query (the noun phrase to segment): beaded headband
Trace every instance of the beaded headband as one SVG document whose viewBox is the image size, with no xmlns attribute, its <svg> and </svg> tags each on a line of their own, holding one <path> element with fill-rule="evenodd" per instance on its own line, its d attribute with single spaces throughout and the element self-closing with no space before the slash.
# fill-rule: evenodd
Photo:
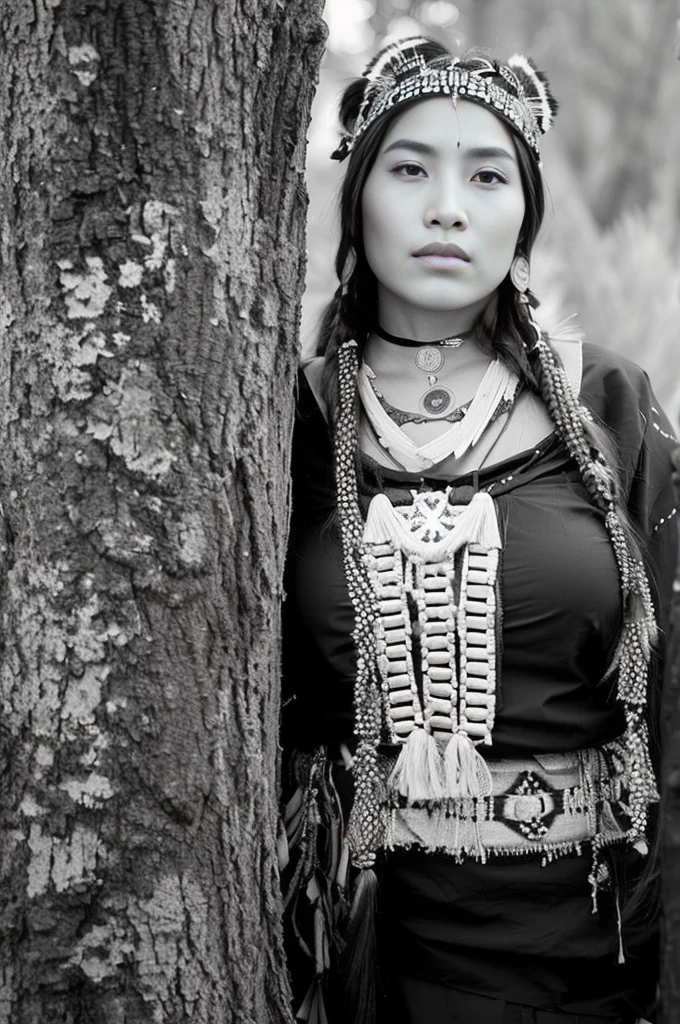
<svg viewBox="0 0 680 1024">
<path fill-rule="evenodd" d="M 523 138 L 539 160 L 539 140 L 553 125 L 558 105 L 550 91 L 545 75 L 537 69 L 530 59 L 518 54 L 511 57 L 506 64 L 482 57 L 462 59 L 441 52 L 428 60 L 422 48 L 440 47 L 425 37 L 411 37 L 388 45 L 369 63 L 362 76 L 366 83 L 363 98 L 351 132 L 344 135 L 332 158 L 341 161 L 351 152 L 358 138 L 383 114 L 397 105 L 418 98 L 444 94 L 485 105 L 495 114 L 507 120 Z"/>
</svg>

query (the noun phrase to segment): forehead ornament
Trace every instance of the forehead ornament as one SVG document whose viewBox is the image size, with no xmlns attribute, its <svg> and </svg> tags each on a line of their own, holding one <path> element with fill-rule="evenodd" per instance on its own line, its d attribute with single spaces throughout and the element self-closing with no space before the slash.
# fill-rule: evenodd
<svg viewBox="0 0 680 1024">
<path fill-rule="evenodd" d="M 357 140 L 382 115 L 396 106 L 417 98 L 426 98 L 438 95 L 449 95 L 455 103 L 458 98 L 470 100 L 485 106 L 508 121 L 524 139 L 539 160 L 539 140 L 553 125 L 558 106 L 550 92 L 546 79 L 529 58 L 516 54 L 505 64 L 482 57 L 466 58 L 463 62 L 457 57 L 441 56 L 427 60 L 422 48 L 433 45 L 424 37 L 412 37 L 388 45 L 369 63 L 362 76 L 365 82 L 363 98 L 351 132 L 344 135 L 332 158 L 341 161 L 351 152 Z"/>
</svg>

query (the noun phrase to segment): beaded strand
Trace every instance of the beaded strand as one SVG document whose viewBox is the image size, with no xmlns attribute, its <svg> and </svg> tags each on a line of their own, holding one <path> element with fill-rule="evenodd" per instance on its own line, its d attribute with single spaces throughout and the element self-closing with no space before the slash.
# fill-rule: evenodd
<svg viewBox="0 0 680 1024">
<path fill-rule="evenodd" d="M 355 726 L 358 742 L 354 757 L 354 802 L 348 825 L 348 837 L 353 850 L 353 862 L 359 869 L 370 868 L 375 862 L 376 851 L 382 843 L 384 829 L 377 748 L 380 741 L 380 727 L 381 689 L 375 672 L 374 625 L 376 618 L 375 601 L 367 569 L 362 560 L 362 538 L 363 528 L 355 466 L 358 437 L 355 407 L 357 365 L 357 341 L 349 340 L 338 347 L 338 392 L 339 404 L 335 437 L 336 486 L 345 574 L 349 594 L 355 613 L 354 641 L 356 652 L 356 677 L 354 694 Z"/>
<path fill-rule="evenodd" d="M 605 514 L 605 524 L 618 568 L 623 602 L 624 621 L 612 668 L 618 668 L 617 696 L 624 706 L 630 787 L 630 827 L 627 838 L 634 843 L 644 839 L 647 825 L 649 804 L 659 799 L 649 752 L 648 731 L 644 716 L 646 706 L 651 648 L 657 634 L 655 618 L 648 579 L 642 562 L 631 553 L 620 519 L 612 477 L 599 454 L 593 455 L 583 427 L 583 417 L 588 415 L 575 399 L 565 373 L 545 338 L 541 336 L 535 345 L 542 393 L 557 429 L 570 454 L 576 462 L 591 499 Z"/>
<path fill-rule="evenodd" d="M 583 480 L 593 501 L 604 512 L 608 511 L 614 499 L 614 487 L 612 475 L 600 457 L 594 458 L 584 433 L 582 419 L 584 414 L 588 415 L 586 409 L 582 411 L 574 396 L 567 377 L 554 352 L 542 335 L 534 346 L 539 360 L 544 395 L 549 413 L 570 453 L 577 463 Z"/>
</svg>

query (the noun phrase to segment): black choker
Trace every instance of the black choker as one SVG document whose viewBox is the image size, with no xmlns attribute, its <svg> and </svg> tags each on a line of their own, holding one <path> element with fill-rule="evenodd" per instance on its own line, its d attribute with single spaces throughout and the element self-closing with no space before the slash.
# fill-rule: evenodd
<svg viewBox="0 0 680 1024">
<path fill-rule="evenodd" d="M 460 346 L 466 339 L 474 333 L 472 330 L 467 331 L 460 334 L 437 340 L 424 342 L 413 339 L 396 336 L 388 332 L 383 328 L 376 324 L 374 331 L 378 336 L 391 343 L 404 347 L 434 346 L 449 347 L 455 348 Z"/>
</svg>

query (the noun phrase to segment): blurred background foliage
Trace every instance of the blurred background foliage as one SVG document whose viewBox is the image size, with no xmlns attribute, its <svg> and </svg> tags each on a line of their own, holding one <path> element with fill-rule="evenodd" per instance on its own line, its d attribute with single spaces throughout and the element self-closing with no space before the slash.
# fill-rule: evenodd
<svg viewBox="0 0 680 1024">
<path fill-rule="evenodd" d="M 572 316 L 588 340 L 617 350 L 646 368 L 661 402 L 676 426 L 680 420 L 680 114 L 680 0 L 458 0 L 327 0 L 324 16 L 330 31 L 310 130 L 308 185 L 310 194 L 308 286 L 303 306 L 302 341 L 306 352 L 313 346 L 319 315 L 336 284 L 332 267 L 336 240 L 336 196 L 344 167 L 328 159 L 338 135 L 337 104 L 345 83 L 361 71 L 370 55 L 389 38 L 421 33 L 439 39 L 455 53 L 480 45 L 504 59 L 517 50 L 530 56 L 546 71 L 561 106 L 556 127 L 543 141 L 544 170 L 550 196 L 546 222 L 532 262 L 532 286 L 551 322 Z"/>
</svg>

